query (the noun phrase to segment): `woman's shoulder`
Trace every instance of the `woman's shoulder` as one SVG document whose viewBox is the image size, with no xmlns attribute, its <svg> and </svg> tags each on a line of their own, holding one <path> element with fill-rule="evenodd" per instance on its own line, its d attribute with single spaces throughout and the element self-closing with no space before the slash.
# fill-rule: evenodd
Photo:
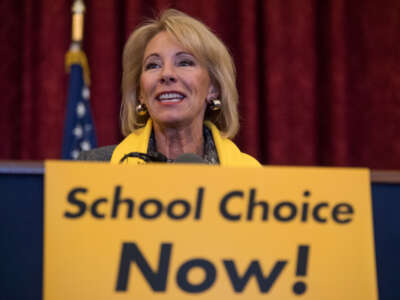
<svg viewBox="0 0 400 300">
<path fill-rule="evenodd" d="M 88 151 L 82 151 L 79 155 L 77 159 L 77 160 L 100 161 L 110 161 L 112 156 L 113 152 L 117 145 L 108 145 L 110 146 L 105 146 L 96 148 Z"/>
<path fill-rule="evenodd" d="M 262 166 L 255 158 L 250 155 L 243 152 L 238 148 L 236 144 L 229 139 L 225 138 L 222 138 L 221 149 L 224 156 L 221 160 L 224 160 L 224 164 L 230 166 L 231 166 L 254 167 L 252 166 L 260 167 Z"/>
</svg>

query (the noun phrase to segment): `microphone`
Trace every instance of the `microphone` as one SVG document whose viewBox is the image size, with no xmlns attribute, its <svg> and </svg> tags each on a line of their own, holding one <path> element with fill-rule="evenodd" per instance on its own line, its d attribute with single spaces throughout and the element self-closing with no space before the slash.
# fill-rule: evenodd
<svg viewBox="0 0 400 300">
<path fill-rule="evenodd" d="M 179 156 L 175 159 L 175 163 L 186 163 L 203 164 L 207 164 L 207 163 L 203 158 L 196 154 L 192 153 L 185 153 Z"/>
<path fill-rule="evenodd" d="M 148 163 L 153 162 L 163 162 L 186 163 L 203 164 L 207 164 L 207 163 L 203 158 L 196 154 L 192 153 L 185 153 L 177 157 L 174 161 L 168 160 L 168 158 L 162 154 L 158 152 L 156 152 L 152 155 L 150 155 L 146 153 L 135 152 L 132 152 L 125 154 L 121 159 L 119 163 L 123 163 L 127 158 L 131 157 L 138 158 Z"/>
<path fill-rule="evenodd" d="M 120 164 L 128 158 L 131 157 L 138 158 L 146 162 L 166 162 L 169 160 L 164 155 L 158 152 L 154 153 L 154 155 L 150 155 L 146 153 L 135 152 L 131 152 L 129 153 L 124 155 L 119 162 Z"/>
</svg>

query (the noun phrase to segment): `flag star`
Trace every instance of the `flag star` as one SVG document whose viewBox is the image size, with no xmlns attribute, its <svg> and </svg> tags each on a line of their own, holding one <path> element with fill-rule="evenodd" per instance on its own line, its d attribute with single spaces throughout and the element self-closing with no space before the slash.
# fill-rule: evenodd
<svg viewBox="0 0 400 300">
<path fill-rule="evenodd" d="M 82 98 L 86 100 L 88 100 L 90 97 L 90 91 L 88 87 L 86 86 L 84 86 L 82 90 Z"/>
<path fill-rule="evenodd" d="M 90 124 L 85 124 L 84 127 L 84 129 L 86 132 L 91 131 L 93 126 Z"/>
<path fill-rule="evenodd" d="M 78 125 L 73 129 L 73 134 L 78 138 L 82 137 L 83 133 L 83 131 L 82 126 Z"/>
<path fill-rule="evenodd" d="M 75 149 L 71 152 L 71 155 L 73 159 L 77 159 L 79 154 L 79 151 Z"/>
<path fill-rule="evenodd" d="M 81 102 L 80 101 L 77 105 L 77 114 L 79 118 L 81 118 L 85 115 L 86 111 L 85 105 Z"/>
<path fill-rule="evenodd" d="M 82 150 L 87 151 L 91 149 L 91 146 L 89 142 L 85 140 L 80 144 Z"/>
</svg>

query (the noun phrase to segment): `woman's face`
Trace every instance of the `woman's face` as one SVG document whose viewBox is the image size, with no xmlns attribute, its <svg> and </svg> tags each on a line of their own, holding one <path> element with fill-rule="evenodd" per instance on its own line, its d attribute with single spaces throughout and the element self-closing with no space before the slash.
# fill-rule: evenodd
<svg viewBox="0 0 400 300">
<path fill-rule="evenodd" d="M 142 73 L 140 79 L 141 92 L 139 101 L 146 104 L 150 116 L 155 124 L 163 127 L 190 126 L 197 123 L 202 125 L 207 104 L 207 100 L 214 96 L 210 78 L 207 70 L 193 55 L 183 48 L 173 36 L 166 32 L 160 32 L 150 40 L 145 50 Z"/>
</svg>

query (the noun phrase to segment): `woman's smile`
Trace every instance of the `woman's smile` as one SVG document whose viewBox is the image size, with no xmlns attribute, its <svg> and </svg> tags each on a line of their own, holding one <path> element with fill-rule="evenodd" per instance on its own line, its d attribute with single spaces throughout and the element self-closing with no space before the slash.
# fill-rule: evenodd
<svg viewBox="0 0 400 300">
<path fill-rule="evenodd" d="M 184 93 L 173 91 L 165 91 L 167 92 L 162 92 L 157 95 L 156 98 L 157 100 L 163 104 L 171 104 L 178 103 L 182 102 L 185 97 L 186 97 Z"/>
</svg>

